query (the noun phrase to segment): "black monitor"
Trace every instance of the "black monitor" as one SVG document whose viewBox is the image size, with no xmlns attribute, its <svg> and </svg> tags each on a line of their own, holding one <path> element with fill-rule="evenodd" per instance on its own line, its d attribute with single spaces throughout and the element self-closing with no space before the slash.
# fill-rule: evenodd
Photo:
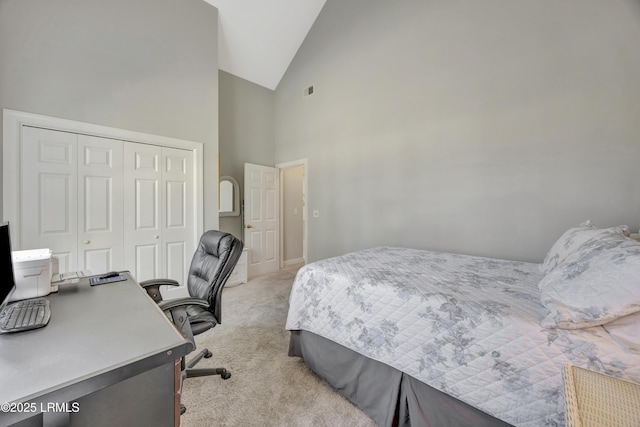
<svg viewBox="0 0 640 427">
<path fill-rule="evenodd" d="M 16 287 L 14 276 L 12 257 L 9 223 L 5 222 L 6 223 L 0 223 L 0 312 L 4 309 Z"/>
</svg>

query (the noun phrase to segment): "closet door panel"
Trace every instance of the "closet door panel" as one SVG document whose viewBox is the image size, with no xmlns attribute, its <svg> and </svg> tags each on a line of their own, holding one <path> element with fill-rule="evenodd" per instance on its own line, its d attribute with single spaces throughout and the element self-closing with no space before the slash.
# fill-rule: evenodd
<svg viewBox="0 0 640 427">
<path fill-rule="evenodd" d="M 195 248 L 193 233 L 195 225 L 192 208 L 193 204 L 193 155 L 192 151 L 168 148 L 162 148 L 162 196 L 165 215 L 163 224 L 162 237 L 166 257 L 167 277 L 184 284 Z M 167 288 L 166 293 L 170 294 L 174 291 Z M 175 290 L 176 293 L 182 290 Z"/>
<path fill-rule="evenodd" d="M 86 267 L 83 269 L 88 269 L 94 274 L 100 274 L 115 270 L 120 270 L 123 268 L 114 263 L 113 256 L 114 251 L 110 248 L 102 248 L 100 249 L 83 249 L 82 254 L 83 258 L 80 264 Z"/>
<path fill-rule="evenodd" d="M 22 194 L 20 210 L 21 220 L 18 247 L 22 249 L 50 248 L 52 252 L 54 272 L 65 272 L 77 270 L 77 244 L 78 240 L 77 221 L 77 134 L 24 126 L 22 130 L 20 167 L 21 173 Z"/>
<path fill-rule="evenodd" d="M 123 259 L 123 195 L 123 142 L 107 138 L 83 135 L 78 136 L 78 269 L 89 270 L 96 275 L 113 270 L 120 270 L 124 268 Z"/>
<path fill-rule="evenodd" d="M 188 258 L 190 259 L 193 255 L 193 253 L 188 253 L 185 246 L 184 242 L 171 242 L 165 245 L 166 251 L 165 250 L 166 256 L 167 276 L 170 278 L 176 278 L 180 283 L 184 283 L 185 278 L 188 272 L 189 265 L 184 261 Z"/>
<path fill-rule="evenodd" d="M 162 275 L 152 273 L 161 270 L 160 265 L 160 260 L 159 251 L 161 247 L 158 243 L 148 244 L 149 245 L 139 244 L 135 246 L 135 260 L 134 269 L 129 269 L 136 277 L 142 277 L 144 278 L 138 280 L 146 280 L 154 278 L 158 278 Z"/>
<path fill-rule="evenodd" d="M 150 145 L 124 142 L 124 179 L 125 183 L 124 194 L 124 240 L 125 268 L 132 272 L 137 279 L 141 281 L 165 276 L 163 259 L 164 255 L 161 236 L 164 213 L 161 204 L 162 151 L 161 147 Z"/>
</svg>

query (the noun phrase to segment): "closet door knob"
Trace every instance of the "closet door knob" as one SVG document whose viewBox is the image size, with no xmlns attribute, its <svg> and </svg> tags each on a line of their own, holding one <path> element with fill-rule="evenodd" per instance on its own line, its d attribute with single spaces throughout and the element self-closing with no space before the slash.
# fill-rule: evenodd
<svg viewBox="0 0 640 427">
<path fill-rule="evenodd" d="M 155 235 L 154 237 L 155 239 L 159 239 L 161 237 L 159 235 Z"/>
<path fill-rule="evenodd" d="M 82 243 L 86 244 L 90 244 L 90 240 L 84 240 L 84 242 Z"/>
</svg>

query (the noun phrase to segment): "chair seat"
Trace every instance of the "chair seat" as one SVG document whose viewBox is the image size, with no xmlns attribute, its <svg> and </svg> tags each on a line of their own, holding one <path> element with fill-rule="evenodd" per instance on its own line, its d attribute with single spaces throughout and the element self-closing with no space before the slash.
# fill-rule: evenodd
<svg viewBox="0 0 640 427">
<path fill-rule="evenodd" d="M 216 320 L 212 313 L 205 308 L 200 306 L 188 305 L 186 309 L 193 335 L 199 334 L 216 326 L 217 324 Z"/>
</svg>

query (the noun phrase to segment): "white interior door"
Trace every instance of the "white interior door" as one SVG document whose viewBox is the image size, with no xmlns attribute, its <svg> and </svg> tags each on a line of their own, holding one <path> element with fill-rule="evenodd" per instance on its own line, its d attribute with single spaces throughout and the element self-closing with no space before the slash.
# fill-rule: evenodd
<svg viewBox="0 0 640 427">
<path fill-rule="evenodd" d="M 123 263 L 123 162 L 123 142 L 112 139 L 83 135 L 78 136 L 78 270 L 90 270 L 94 275 L 114 270 L 122 269 Z"/>
<path fill-rule="evenodd" d="M 279 267 L 279 172 L 278 168 L 245 163 L 244 170 L 244 184 L 245 216 L 244 243 L 250 249 L 249 277 L 277 271 Z"/>
<path fill-rule="evenodd" d="M 77 216 L 77 134 L 68 133 L 24 126 L 22 130 L 22 138 L 20 164 L 21 197 L 19 197 L 22 226 L 17 229 L 19 238 L 17 248 L 25 249 L 49 248 L 52 252 L 54 272 L 58 271 L 62 273 L 77 270 L 77 247 L 78 239 Z"/>
</svg>

